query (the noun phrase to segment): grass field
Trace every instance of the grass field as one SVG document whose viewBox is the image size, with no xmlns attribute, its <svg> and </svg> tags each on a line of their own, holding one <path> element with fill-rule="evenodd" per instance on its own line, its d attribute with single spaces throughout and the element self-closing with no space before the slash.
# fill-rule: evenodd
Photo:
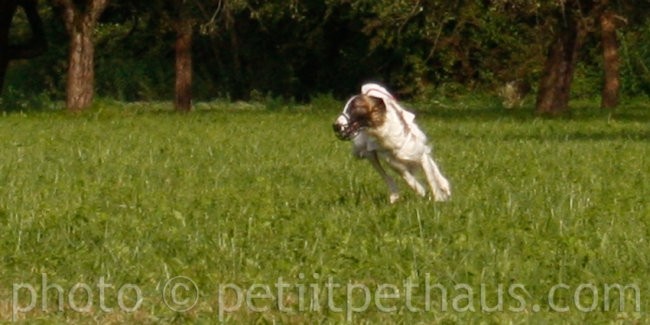
<svg viewBox="0 0 650 325">
<path fill-rule="evenodd" d="M 641 101 L 625 105 L 612 115 L 580 107 L 571 118 L 538 119 L 525 112 L 504 112 L 478 101 L 420 104 L 419 123 L 433 141 L 436 159 L 453 186 L 453 201 L 439 204 L 415 196 L 402 185 L 404 197 L 397 205 L 389 205 L 385 186 L 367 163 L 351 158 L 348 143 L 337 141 L 329 127 L 341 104 L 270 109 L 250 104 L 203 104 L 191 115 L 176 115 L 152 104 L 104 104 L 83 116 L 70 116 L 56 112 L 14 113 L 0 117 L 0 251 L 0 322 L 51 323 L 213 323 L 220 320 L 235 323 L 401 323 L 406 324 L 527 323 L 647 323 L 650 297 L 650 227 L 650 106 Z"/>
</svg>

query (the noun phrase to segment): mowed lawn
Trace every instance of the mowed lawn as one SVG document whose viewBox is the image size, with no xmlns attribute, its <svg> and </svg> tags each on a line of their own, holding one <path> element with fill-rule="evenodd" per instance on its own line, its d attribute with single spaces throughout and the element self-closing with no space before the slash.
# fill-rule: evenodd
<svg viewBox="0 0 650 325">
<path fill-rule="evenodd" d="M 330 126 L 340 107 L 293 107 L 272 111 L 245 104 L 202 105 L 188 116 L 140 105 L 111 104 L 78 117 L 57 113 L 14 113 L 0 116 L 0 322 L 84 323 L 291 323 L 523 323 L 646 323 L 650 306 L 650 106 L 638 103 L 625 105 L 612 115 L 591 110 L 563 119 L 541 119 L 524 112 L 497 111 L 477 103 L 421 106 L 417 121 L 433 141 L 435 158 L 452 184 L 453 201 L 439 204 L 415 196 L 402 181 L 403 199 L 389 206 L 386 187 L 366 162 L 351 158 L 349 144 L 335 139 Z"/>
</svg>

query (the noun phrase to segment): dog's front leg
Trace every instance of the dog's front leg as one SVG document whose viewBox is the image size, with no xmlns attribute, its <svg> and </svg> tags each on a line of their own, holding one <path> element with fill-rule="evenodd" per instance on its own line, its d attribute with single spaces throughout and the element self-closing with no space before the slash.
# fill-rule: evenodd
<svg viewBox="0 0 650 325">
<path fill-rule="evenodd" d="M 376 151 L 371 151 L 365 156 L 370 162 L 373 167 L 380 175 L 384 180 L 389 188 L 390 194 L 389 200 L 391 204 L 396 202 L 399 198 L 399 190 L 395 181 L 391 176 L 387 174 L 383 167 L 381 165 L 379 161 L 378 156 Z"/>
<path fill-rule="evenodd" d="M 423 154 L 421 159 L 422 167 L 430 187 L 431 187 L 435 201 L 446 201 L 450 199 L 451 193 L 450 185 L 448 181 L 441 173 L 438 167 L 432 157 L 427 154 Z"/>
</svg>

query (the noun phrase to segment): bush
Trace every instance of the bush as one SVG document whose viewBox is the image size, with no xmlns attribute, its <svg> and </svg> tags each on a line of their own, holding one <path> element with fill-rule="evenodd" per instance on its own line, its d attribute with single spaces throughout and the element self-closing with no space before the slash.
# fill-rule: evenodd
<svg viewBox="0 0 650 325">
<path fill-rule="evenodd" d="M 650 20 L 639 27 L 630 29 L 624 33 L 619 34 L 621 46 L 622 68 L 622 88 L 625 93 L 631 95 L 646 95 L 650 94 Z"/>
</svg>

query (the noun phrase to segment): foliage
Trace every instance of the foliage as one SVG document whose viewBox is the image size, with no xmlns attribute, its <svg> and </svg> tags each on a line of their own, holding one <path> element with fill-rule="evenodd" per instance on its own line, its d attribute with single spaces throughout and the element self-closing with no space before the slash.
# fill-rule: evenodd
<svg viewBox="0 0 650 325">
<path fill-rule="evenodd" d="M 425 0 L 416 1 L 370 0 L 266 1 L 247 0 L 227 1 L 135 1 L 113 0 L 104 14 L 97 32 L 97 91 L 100 96 L 129 100 L 170 99 L 173 88 L 173 27 L 179 7 L 193 21 L 196 33 L 194 51 L 195 73 L 194 94 L 197 101 L 218 98 L 247 99 L 253 91 L 287 99 L 306 100 L 320 93 L 331 93 L 339 98 L 349 95 L 364 81 L 372 80 L 386 83 L 402 97 L 421 96 L 447 84 L 460 85 L 465 89 L 496 92 L 507 82 L 518 80 L 535 85 L 539 78 L 552 31 L 562 22 L 563 10 L 569 10 L 559 1 L 455 1 Z M 45 56 L 27 63 L 12 63 L 9 83 L 19 93 L 45 93 L 55 98 L 62 98 L 67 49 L 62 22 L 44 2 L 41 7 L 51 47 Z M 626 1 L 617 1 L 614 7 L 626 23 L 619 31 L 624 61 L 622 89 L 628 95 L 648 94 L 648 21 Z M 584 90 L 599 88 L 602 60 L 593 36 L 576 79 L 579 94 L 594 95 Z M 20 36 L 24 19 L 17 19 L 15 32 Z"/>
<path fill-rule="evenodd" d="M 67 53 L 68 49 L 65 30 L 61 21 L 49 6 L 39 6 L 44 25 L 48 47 L 44 54 L 26 61 L 11 61 L 7 77 L 6 88 L 11 90 L 14 94 L 26 97 L 41 94 L 47 97 L 56 98 L 63 98 L 65 94 L 65 80 Z M 11 31 L 19 34 L 14 36 L 19 40 L 26 38 L 29 30 L 27 18 L 20 9 L 14 17 L 14 27 Z M 9 95 L 3 92 L 3 96 Z"/>
<path fill-rule="evenodd" d="M 650 94 L 650 21 L 644 22 L 644 24 L 630 28 L 631 31 L 621 35 L 622 50 L 623 54 L 622 70 L 624 82 L 623 85 L 625 92 L 633 94 Z"/>
</svg>

